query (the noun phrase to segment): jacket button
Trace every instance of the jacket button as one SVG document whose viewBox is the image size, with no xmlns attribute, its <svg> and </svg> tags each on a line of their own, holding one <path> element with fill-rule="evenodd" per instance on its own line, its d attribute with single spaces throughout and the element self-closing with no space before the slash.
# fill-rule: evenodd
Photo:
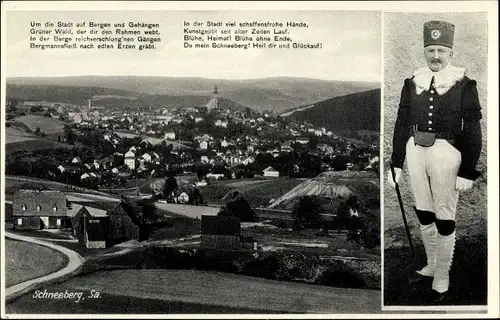
<svg viewBox="0 0 500 320">
<path fill-rule="evenodd" d="M 431 90 L 430 93 L 433 94 L 436 92 L 433 90 Z"/>
<path fill-rule="evenodd" d="M 433 97 L 431 97 L 430 96 L 429 101 L 433 101 Z"/>
<path fill-rule="evenodd" d="M 431 113 L 429 113 L 428 116 L 430 117 L 434 114 Z"/>
<path fill-rule="evenodd" d="M 432 124 L 432 121 L 428 121 L 428 124 Z"/>
<path fill-rule="evenodd" d="M 435 107 L 432 105 L 430 105 L 429 108 L 432 109 Z"/>
<path fill-rule="evenodd" d="M 432 128 L 430 127 L 429 126 L 428 131 L 432 131 Z"/>
</svg>

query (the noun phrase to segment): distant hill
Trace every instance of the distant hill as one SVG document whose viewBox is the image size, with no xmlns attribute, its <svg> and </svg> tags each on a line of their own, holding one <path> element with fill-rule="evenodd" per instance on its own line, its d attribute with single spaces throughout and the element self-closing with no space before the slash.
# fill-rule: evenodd
<svg viewBox="0 0 500 320">
<path fill-rule="evenodd" d="M 314 125 L 324 127 L 334 132 L 341 132 L 347 130 L 366 130 L 379 132 L 380 128 L 380 89 L 373 90 L 346 95 L 314 103 L 314 107 L 302 108 L 303 110 L 293 112 L 287 116 L 295 120 L 312 122 Z"/>
<path fill-rule="evenodd" d="M 77 76 L 73 77 L 25 78 L 7 78 L 7 85 L 16 85 L 45 86 L 50 85 L 95 88 L 100 88 L 99 95 L 130 95 L 133 91 L 136 95 L 171 96 L 175 97 L 192 96 L 210 97 L 215 83 L 218 87 L 220 96 L 235 103 L 258 111 L 271 110 L 278 112 L 338 96 L 379 88 L 381 84 L 370 82 L 333 81 L 301 78 L 282 77 L 244 80 L 228 80 L 200 78 L 156 77 L 125 76 Z"/>
<path fill-rule="evenodd" d="M 87 105 L 88 99 L 92 99 L 92 105 L 97 107 L 101 106 L 126 109 L 133 108 L 143 109 L 151 106 L 159 108 L 166 107 L 174 107 L 179 108 L 193 106 L 205 106 L 210 99 L 211 95 L 200 96 L 194 95 L 176 96 L 143 94 L 138 92 L 123 90 L 98 87 L 80 87 L 74 86 L 52 85 L 14 84 L 7 84 L 6 91 L 7 97 L 13 99 L 71 103 L 78 105 Z M 228 99 L 221 98 L 219 102 L 222 108 L 244 111 L 246 107 Z"/>
</svg>

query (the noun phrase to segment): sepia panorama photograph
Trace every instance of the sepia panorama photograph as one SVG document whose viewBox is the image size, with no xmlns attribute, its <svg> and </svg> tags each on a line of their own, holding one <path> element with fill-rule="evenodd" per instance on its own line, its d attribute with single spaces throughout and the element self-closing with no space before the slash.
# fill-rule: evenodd
<svg viewBox="0 0 500 320">
<path fill-rule="evenodd" d="M 487 204 L 486 120 L 488 107 L 487 92 L 488 54 L 488 22 L 486 13 L 391 13 L 384 13 L 384 162 L 385 166 L 384 197 L 384 306 L 483 306 L 486 311 L 488 289 Z"/>
<path fill-rule="evenodd" d="M 380 188 L 381 12 L 353 11 L 9 11 L 6 15 L 6 67 L 4 195 L 5 255 L 4 299 L 6 315 L 41 314 L 248 314 L 252 313 L 299 314 L 379 313 L 381 309 Z M 398 70 L 395 84 L 400 85 L 410 69 Z M 479 71 L 474 76 L 482 85 Z M 393 257 L 403 253 L 387 251 Z"/>
</svg>

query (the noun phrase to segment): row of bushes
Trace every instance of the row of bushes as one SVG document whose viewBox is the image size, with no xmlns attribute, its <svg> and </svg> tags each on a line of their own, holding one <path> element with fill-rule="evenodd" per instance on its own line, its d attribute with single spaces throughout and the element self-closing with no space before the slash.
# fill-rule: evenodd
<svg viewBox="0 0 500 320">
<path fill-rule="evenodd" d="M 186 250 L 180 250 L 175 248 L 155 247 L 139 249 L 123 256 L 112 257 L 104 261 L 92 264 L 87 264 L 84 268 L 84 272 L 90 272 L 102 269 L 192 269 L 216 271 L 240 274 L 276 280 L 293 281 L 298 281 L 336 287 L 375 289 L 380 287 L 379 277 L 368 274 L 363 270 L 357 270 L 342 260 L 330 261 L 323 261 L 315 254 L 293 253 L 262 253 L 254 254 L 253 252 L 198 250 L 194 249 Z"/>
</svg>

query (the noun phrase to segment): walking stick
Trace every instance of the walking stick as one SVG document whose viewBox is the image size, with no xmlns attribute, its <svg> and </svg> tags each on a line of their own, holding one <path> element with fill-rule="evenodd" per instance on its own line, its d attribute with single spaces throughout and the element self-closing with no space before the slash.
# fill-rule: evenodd
<svg viewBox="0 0 500 320">
<path fill-rule="evenodd" d="M 410 232 L 405 213 L 401 195 L 398 183 L 396 181 L 396 177 L 394 168 L 392 164 L 391 163 L 390 167 L 393 179 L 395 183 L 395 187 L 399 204 L 400 206 L 401 211 L 406 232 L 408 239 L 411 252 L 412 256 L 412 258 L 415 258 L 415 253 L 411 236 Z"/>
</svg>

